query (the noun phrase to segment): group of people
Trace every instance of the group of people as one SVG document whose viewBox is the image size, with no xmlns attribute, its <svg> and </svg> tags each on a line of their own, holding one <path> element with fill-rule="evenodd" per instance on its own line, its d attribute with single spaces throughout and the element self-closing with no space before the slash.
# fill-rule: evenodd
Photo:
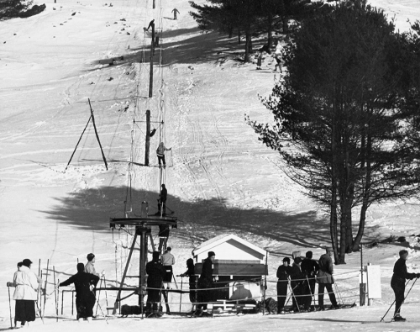
<svg viewBox="0 0 420 332">
<path fill-rule="evenodd" d="M 293 265 L 288 257 L 283 259 L 283 265 L 279 266 L 277 273 L 278 283 L 277 281 L 278 313 L 284 313 L 285 303 L 290 282 L 293 310 L 297 312 L 314 310 L 314 306 L 311 301 L 315 301 L 315 285 L 317 281 L 319 285 L 318 292 L 318 302 L 320 310 L 324 310 L 324 291 L 326 290 L 329 296 L 333 308 L 338 308 L 338 306 L 332 286 L 334 284 L 332 255 L 333 253 L 332 248 L 327 248 L 326 253 L 321 256 L 318 261 L 313 260 L 313 253 L 308 251 L 305 258 L 300 257 L 300 252 L 296 252 L 292 253 Z"/>
<path fill-rule="evenodd" d="M 16 328 L 24 327 L 27 322 L 34 321 L 36 317 L 35 310 L 35 305 L 38 305 L 38 291 L 41 291 L 41 278 L 30 269 L 33 262 L 29 259 L 25 259 L 17 264 L 18 270 L 14 273 L 13 282 L 6 283 L 8 287 L 16 287 L 12 298 L 16 301 L 14 322 Z M 56 286 L 57 288 L 61 286 L 67 286 L 71 284 L 75 284 L 76 294 L 76 300 L 77 318 L 80 322 L 83 318 L 89 321 L 93 318 L 93 309 L 95 302 L 95 296 L 93 289 L 99 281 L 99 273 L 96 273 L 94 265 L 95 261 L 95 255 L 91 253 L 87 255 L 87 262 L 85 266 L 82 262 L 77 264 L 77 273 L 65 281 Z M 20 325 L 16 324 L 20 321 Z"/>
</svg>

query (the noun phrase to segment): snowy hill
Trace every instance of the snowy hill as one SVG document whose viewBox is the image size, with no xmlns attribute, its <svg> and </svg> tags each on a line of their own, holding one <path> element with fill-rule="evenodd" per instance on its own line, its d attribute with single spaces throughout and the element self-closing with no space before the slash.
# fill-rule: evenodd
<svg viewBox="0 0 420 332">
<path fill-rule="evenodd" d="M 144 166 L 145 110 L 151 109 L 153 125 L 159 132 L 151 141 L 151 164 L 157 166 L 154 153 L 161 134 L 172 153 L 163 179 L 168 189 L 168 205 L 180 220 L 178 229 L 173 231 L 169 241 L 176 259 L 175 274 L 185 272 L 185 261 L 199 243 L 221 233 L 232 232 L 270 251 L 268 295 L 275 293 L 275 272 L 282 258 L 295 250 L 312 250 L 316 258 L 323 253 L 322 247 L 329 243 L 328 222 L 320 208 L 306 197 L 281 171 L 283 164 L 276 153 L 264 147 L 244 120 L 244 112 L 257 120 L 270 121 L 271 117 L 260 102 L 257 95 L 268 95 L 276 78 L 273 60 L 268 56 L 263 63 L 263 70 L 256 72 L 254 64 L 241 64 L 235 60 L 235 50 L 241 51 L 241 45 L 215 33 L 201 33 L 188 13 L 190 9 L 188 2 L 179 0 L 156 0 L 157 8 L 152 10 L 152 1 L 123 0 L 113 3 L 96 0 L 65 2 L 46 1 L 46 11 L 33 17 L 0 22 L 0 106 L 0 207 L 3 229 L 0 235 L 0 248 L 3 254 L 0 263 L 0 329 L 9 327 L 9 313 L 6 282 L 11 280 L 17 262 L 29 257 L 34 262 L 33 269 L 37 271 L 39 258 L 44 269 L 48 258 L 61 281 L 73 274 L 77 260 L 84 262 L 87 253 L 94 252 L 97 257 L 97 269 L 106 271 L 107 285 L 115 285 L 115 279 L 121 275 L 129 243 L 127 233 L 109 231 L 109 217 L 123 216 L 125 201 L 131 215 L 139 214 L 141 201 L 148 201 L 155 212 L 159 186 L 159 168 Z M 389 284 L 393 264 L 401 245 L 380 245 L 364 251 L 364 261 L 382 265 L 383 296 L 374 307 L 283 316 L 252 316 L 204 319 L 199 331 L 222 329 L 231 331 L 256 329 L 267 330 L 279 329 L 309 331 L 316 329 L 362 331 L 392 331 L 379 320 L 393 299 Z M 413 202 L 375 206 L 369 212 L 366 242 L 397 236 L 420 234 L 418 219 L 420 204 Z M 348 255 L 347 264 L 336 268 L 341 290 L 349 296 L 344 302 L 357 301 L 359 252 Z M 414 21 L 420 12 L 418 1 L 393 1 L 377 0 L 370 3 L 383 8 L 391 17 L 395 12 L 398 29 L 407 29 L 406 18 Z M 148 99 L 149 64 L 146 57 L 151 35 L 143 30 L 154 17 L 164 47 L 156 50 L 154 73 L 154 98 Z M 196 328 L 197 321 L 179 318 L 142 321 L 141 328 L 188 330 Z M 409 321 L 400 331 L 416 331 L 420 322 L 415 304 L 420 298 L 420 289 L 416 285 L 403 312 Z M 109 167 L 105 169 L 93 128 L 89 123 L 69 168 L 64 170 L 90 116 L 88 97 L 91 101 L 100 138 Z M 94 330 L 134 330 L 139 328 L 139 318 L 123 320 L 111 318 L 108 325 L 103 319 L 94 322 Z M 54 300 L 51 295 L 47 300 L 45 326 L 38 320 L 30 326 L 35 330 L 56 330 Z M 92 324 L 76 325 L 70 318 L 71 303 L 67 298 L 64 317 L 58 325 L 61 330 L 92 329 Z M 413 250 L 411 262 L 414 269 L 420 264 L 419 254 Z M 171 11 L 175 6 L 181 13 L 178 21 L 172 20 Z M 50 273 L 47 294 L 52 291 L 53 281 Z M 419 247 L 411 236 L 412 248 Z M 108 293 L 111 304 L 116 295 Z"/>
</svg>

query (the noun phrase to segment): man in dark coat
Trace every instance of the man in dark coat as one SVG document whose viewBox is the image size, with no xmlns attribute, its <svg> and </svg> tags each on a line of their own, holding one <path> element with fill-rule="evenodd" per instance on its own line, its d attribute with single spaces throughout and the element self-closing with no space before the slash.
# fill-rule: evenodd
<svg viewBox="0 0 420 332">
<path fill-rule="evenodd" d="M 91 320 L 93 315 L 93 309 L 95 302 L 95 296 L 91 289 L 91 285 L 96 286 L 99 280 L 99 276 L 84 272 L 85 267 L 83 263 L 77 263 L 77 274 L 73 275 L 67 280 L 59 284 L 59 286 L 67 286 L 74 283 L 76 290 L 76 297 L 77 319 L 79 320 L 84 319 Z"/>
<path fill-rule="evenodd" d="M 293 264 L 291 268 L 291 285 L 293 292 L 292 296 L 293 302 L 293 310 L 296 311 L 300 312 L 300 307 L 303 303 L 303 299 L 302 295 L 303 293 L 302 289 L 303 289 L 304 282 L 306 282 L 305 277 L 301 270 L 301 264 L 302 260 L 301 257 L 296 257 Z"/>
<path fill-rule="evenodd" d="M 208 258 L 204 260 L 202 268 L 202 272 L 198 281 L 198 289 L 209 289 L 213 288 L 213 274 L 215 254 L 212 250 L 208 254 Z M 213 299 L 213 290 L 200 290 L 198 293 L 198 302 L 206 302 L 198 304 L 197 309 L 199 315 L 207 314 L 207 302 L 211 302 Z"/>
<path fill-rule="evenodd" d="M 166 215 L 166 208 L 167 194 L 167 190 L 165 184 L 162 184 L 161 186 L 161 190 L 158 201 L 158 210 L 159 214 L 163 213 L 163 215 Z"/>
<path fill-rule="evenodd" d="M 160 317 L 158 310 L 161 299 L 161 291 L 164 277 L 166 272 L 164 267 L 159 261 L 160 252 L 153 252 L 153 257 L 152 261 L 146 264 L 146 272 L 148 276 L 147 280 L 148 294 L 146 306 L 147 307 L 146 312 L 148 313 L 148 317 L 150 317 L 150 313 L 152 310 L 152 317 Z"/>
<path fill-rule="evenodd" d="M 276 274 L 278 279 L 277 284 L 277 306 L 278 306 L 277 310 L 278 314 L 283 313 L 284 313 L 284 306 L 287 295 L 287 291 L 289 278 L 292 272 L 292 270 L 290 266 L 290 260 L 287 256 L 283 260 L 283 265 L 280 265 L 278 269 Z"/>
<path fill-rule="evenodd" d="M 319 260 L 319 270 L 317 280 L 319 284 L 318 293 L 318 301 L 320 308 L 320 310 L 324 310 L 324 290 L 326 289 L 328 293 L 330 300 L 332 304 L 332 308 L 336 309 L 338 306 L 335 295 L 332 288 L 334 281 L 332 274 L 333 274 L 333 263 L 331 257 L 333 253 L 332 248 L 327 248 L 326 253 L 321 256 Z"/>
<path fill-rule="evenodd" d="M 404 301 L 405 283 L 407 279 L 419 278 L 420 274 L 410 273 L 407 272 L 406 261 L 408 257 L 408 253 L 407 250 L 401 250 L 399 253 L 400 258 L 397 261 L 394 266 L 392 279 L 391 280 L 391 286 L 395 294 L 395 306 L 394 321 L 403 321 L 407 320 L 400 315 L 400 310 L 402 305 Z"/>
<path fill-rule="evenodd" d="M 313 295 L 315 291 L 315 276 L 319 270 L 319 266 L 317 262 L 311 258 L 314 256 L 311 250 L 306 253 L 306 257 L 303 261 L 301 265 L 302 272 L 305 276 L 307 280 L 303 288 L 305 296 L 303 302 L 305 310 L 310 310 Z"/>
</svg>

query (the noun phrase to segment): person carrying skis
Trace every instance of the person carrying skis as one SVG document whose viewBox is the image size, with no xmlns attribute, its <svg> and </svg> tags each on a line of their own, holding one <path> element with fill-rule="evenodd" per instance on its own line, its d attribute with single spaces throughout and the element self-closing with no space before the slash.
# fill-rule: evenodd
<svg viewBox="0 0 420 332">
<path fill-rule="evenodd" d="M 12 298 L 16 301 L 15 310 L 15 328 L 20 328 L 16 325 L 18 321 L 22 323 L 20 327 L 24 327 L 26 322 L 35 321 L 35 303 L 37 299 L 37 292 L 39 285 L 41 281 L 30 269 L 32 262 L 28 259 L 24 259 L 21 264 L 20 268 L 15 272 L 13 280 L 13 284 L 16 288 Z"/>
<path fill-rule="evenodd" d="M 395 307 L 394 318 L 393 316 L 394 321 L 407 321 L 400 314 L 401 307 L 404 301 L 405 285 L 406 279 L 412 279 L 420 277 L 420 273 L 408 273 L 407 270 L 406 263 L 408 256 L 408 250 L 401 250 L 399 253 L 400 258 L 396 262 L 394 266 L 392 279 L 391 280 L 391 288 L 393 289 L 395 296 Z"/>
<path fill-rule="evenodd" d="M 333 254 L 332 248 L 327 248 L 326 253 L 321 256 L 318 262 L 319 266 L 319 271 L 317 276 L 317 280 L 319 284 L 318 293 L 318 301 L 320 308 L 320 310 L 324 310 L 324 290 L 326 289 L 328 293 L 330 300 L 332 304 L 332 308 L 336 309 L 339 308 L 336 299 L 334 292 L 332 288 L 332 284 L 334 284 L 334 280 L 332 275 L 333 273 L 333 263 L 331 257 Z"/>
<path fill-rule="evenodd" d="M 163 163 L 163 167 L 166 167 L 165 156 L 165 151 L 169 151 L 173 149 L 171 148 L 166 148 L 163 142 L 160 142 L 160 143 L 156 151 L 156 152 L 158 159 L 159 166 L 161 166 L 161 163 Z"/>
<path fill-rule="evenodd" d="M 278 279 L 277 284 L 277 306 L 278 306 L 277 310 L 278 314 L 283 313 L 284 313 L 284 306 L 287 295 L 288 281 L 290 276 L 292 272 L 292 270 L 290 266 L 290 260 L 287 256 L 283 260 L 283 264 L 279 266 L 277 270 L 277 274 L 276 274 Z"/>
<path fill-rule="evenodd" d="M 208 254 L 208 258 L 204 260 L 202 267 L 202 271 L 200 277 L 198 281 L 198 288 L 202 290 L 198 290 L 198 302 L 202 302 L 197 305 L 197 312 L 198 316 L 203 316 L 208 315 L 207 310 L 207 302 L 211 302 L 213 298 L 213 290 L 205 290 L 213 288 L 213 270 L 214 266 L 215 254 L 212 250 Z"/>
<path fill-rule="evenodd" d="M 319 265 L 316 261 L 312 259 L 313 255 L 312 251 L 308 251 L 306 254 L 306 258 L 303 261 L 301 265 L 302 272 L 306 277 L 306 282 L 303 287 L 305 296 L 303 299 L 304 310 L 310 310 L 312 299 L 315 289 L 315 277 L 319 269 Z"/>
<path fill-rule="evenodd" d="M 77 315 L 76 317 L 79 322 L 84 319 L 86 319 L 90 322 L 93 316 L 93 309 L 96 300 L 95 295 L 91 290 L 91 286 L 96 286 L 99 280 L 99 276 L 95 275 L 85 272 L 85 267 L 83 263 L 77 263 L 77 273 L 65 281 L 60 283 L 58 287 L 68 286 L 74 283 L 76 291 L 76 303 Z"/>
<path fill-rule="evenodd" d="M 161 296 L 162 282 L 165 275 L 165 269 L 159 261 L 160 252 L 153 252 L 153 256 L 152 260 L 146 264 L 147 281 L 148 293 L 146 305 L 146 311 L 147 317 L 161 317 L 162 314 L 160 313 L 159 306 L 161 300 Z"/>
<path fill-rule="evenodd" d="M 173 11 L 174 15 L 174 20 L 177 20 L 177 14 L 181 14 L 180 13 L 175 7 L 171 12 L 172 13 Z"/>
</svg>

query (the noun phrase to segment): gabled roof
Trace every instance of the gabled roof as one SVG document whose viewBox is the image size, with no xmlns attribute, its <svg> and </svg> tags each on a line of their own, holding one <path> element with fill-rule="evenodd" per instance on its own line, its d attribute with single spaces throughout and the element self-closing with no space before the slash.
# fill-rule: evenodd
<svg viewBox="0 0 420 332">
<path fill-rule="evenodd" d="M 264 256 L 266 255 L 266 251 L 239 237 L 233 234 L 221 234 L 202 243 L 197 247 L 193 250 L 193 255 L 196 256 L 202 253 L 207 251 L 211 251 L 212 249 L 220 244 L 228 241 L 232 239 L 240 243 L 245 246 L 250 248 Z"/>
</svg>

